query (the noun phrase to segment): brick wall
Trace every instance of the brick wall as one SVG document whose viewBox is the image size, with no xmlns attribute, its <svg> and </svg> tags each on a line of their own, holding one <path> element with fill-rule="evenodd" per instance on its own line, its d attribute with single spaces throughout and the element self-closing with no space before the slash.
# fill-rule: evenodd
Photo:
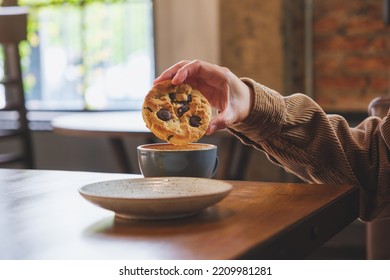
<svg viewBox="0 0 390 280">
<path fill-rule="evenodd" d="M 381 0 L 357 0 L 351 1 L 329 0 L 316 0 L 314 6 L 314 97 L 322 107 L 329 111 L 366 111 L 368 103 L 375 97 L 386 94 L 390 94 L 390 27 L 385 25 L 383 18 L 383 8 Z"/>
</svg>

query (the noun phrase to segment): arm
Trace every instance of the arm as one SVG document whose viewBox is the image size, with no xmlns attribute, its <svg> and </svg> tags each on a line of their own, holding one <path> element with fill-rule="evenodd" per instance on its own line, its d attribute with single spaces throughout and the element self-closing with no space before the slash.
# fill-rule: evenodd
<svg viewBox="0 0 390 280">
<path fill-rule="evenodd" d="M 364 220 L 372 220 L 390 200 L 390 158 L 389 150 L 390 144 L 390 119 L 389 115 L 383 119 L 372 117 L 368 118 L 355 128 L 350 127 L 345 119 L 337 115 L 327 115 L 312 99 L 302 94 L 296 94 L 286 97 L 258 83 L 246 78 L 240 79 L 226 68 L 200 61 L 183 61 L 174 65 L 165 71 L 156 79 L 155 83 L 171 78 L 173 84 L 179 84 L 185 82 L 200 90 L 219 113 L 210 123 L 208 134 L 226 128 L 243 142 L 265 152 L 271 161 L 282 166 L 288 171 L 311 183 L 323 183 L 352 184 L 360 187 L 360 218 Z"/>
<path fill-rule="evenodd" d="M 360 217 L 364 220 L 371 220 L 389 200 L 390 188 L 390 165 L 388 157 L 389 150 L 387 143 L 390 143 L 390 124 L 385 117 L 383 120 L 375 117 L 368 118 L 354 128 L 349 127 L 345 119 L 337 115 L 326 115 L 322 109 L 310 98 L 302 94 L 296 94 L 286 97 L 251 80 L 243 78 L 244 82 L 254 90 L 254 100 L 251 112 L 247 118 L 242 122 L 229 126 L 229 130 L 246 144 L 251 145 L 266 153 L 270 160 L 306 181 L 312 183 L 343 183 L 356 185 L 361 188 L 361 202 Z"/>
</svg>

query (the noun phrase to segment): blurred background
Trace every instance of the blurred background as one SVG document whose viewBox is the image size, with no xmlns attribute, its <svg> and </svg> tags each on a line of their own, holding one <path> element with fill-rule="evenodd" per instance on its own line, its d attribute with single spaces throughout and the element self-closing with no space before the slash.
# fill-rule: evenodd
<svg viewBox="0 0 390 280">
<path fill-rule="evenodd" d="M 151 86 L 154 77 L 173 64 L 183 59 L 201 59 L 228 67 L 239 76 L 250 77 L 286 95 L 300 91 L 312 97 L 329 113 L 343 114 L 353 125 L 367 116 L 367 107 L 370 101 L 376 97 L 390 93 L 390 40 L 389 27 L 384 20 L 384 0 L 358 0 L 346 3 L 335 0 L 279 0 L 267 1 L 245 0 L 109 0 L 69 1 L 47 0 L 20 0 L 17 4 L 29 7 L 27 40 L 20 44 L 26 102 L 32 122 L 36 168 L 73 169 L 116 172 L 116 164 L 106 147 L 104 139 L 87 139 L 59 136 L 50 134 L 50 118 L 59 114 L 78 111 L 139 110 L 144 96 Z M 247 179 L 280 181 L 293 179 L 265 161 L 253 171 L 249 167 L 245 175 Z M 133 144 L 129 139 L 129 159 L 136 161 Z M 248 160 L 262 158 L 261 154 L 254 151 Z M 3 0 L 3 5 L 11 5 L 13 0 Z M 50 151 L 51 145 L 56 152 Z"/>
<path fill-rule="evenodd" d="M 73 112 L 118 111 L 139 110 L 144 96 L 151 86 L 154 77 L 173 64 L 184 59 L 200 59 L 225 66 L 240 77 L 249 77 L 286 95 L 299 92 L 309 95 L 321 105 L 327 113 L 337 113 L 347 118 L 351 125 L 355 125 L 367 116 L 367 106 L 374 97 L 390 94 L 390 28 L 386 21 L 386 0 L 358 0 L 350 1 L 328 0 L 275 0 L 269 1 L 243 0 L 34 0 L 2 0 L 2 6 L 20 5 L 29 7 L 27 30 L 27 40 L 20 44 L 21 57 L 26 103 L 32 136 L 35 168 L 108 172 L 121 172 L 106 138 L 71 137 L 53 133 L 50 124 L 51 118 Z M 248 180 L 299 182 L 299 180 L 279 167 L 271 164 L 260 151 L 251 150 L 245 154 L 246 167 L 243 172 L 243 179 Z M 343 239 L 352 250 L 347 251 L 360 259 L 364 253 L 364 230 L 358 221 L 353 232 Z M 126 138 L 126 151 L 133 166 L 137 166 L 136 147 L 146 140 Z M 203 142 L 218 143 L 220 157 L 232 151 L 215 137 L 204 137 Z M 16 143 L 11 142 L 0 145 L 0 150 L 12 148 Z M 0 115 L 0 121 L 7 124 L 9 117 Z M 0 90 L 0 102 L 4 91 Z M 227 162 L 233 166 L 237 163 Z"/>
</svg>

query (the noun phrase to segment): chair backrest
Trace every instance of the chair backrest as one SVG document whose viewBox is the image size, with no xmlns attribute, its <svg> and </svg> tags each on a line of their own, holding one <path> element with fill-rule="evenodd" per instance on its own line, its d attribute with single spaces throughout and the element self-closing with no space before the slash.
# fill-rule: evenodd
<svg viewBox="0 0 390 280">
<path fill-rule="evenodd" d="M 19 43 L 26 39 L 27 27 L 27 9 L 23 7 L 0 7 L 0 43 L 3 54 L 3 68 L 4 76 L 1 78 L 0 83 L 2 85 L 0 107 L 1 115 L 16 115 L 15 121 L 15 125 L 10 127 L 0 126 L 0 141 L 10 140 L 14 142 L 18 142 L 19 148 L 14 149 L 10 152 L 1 149 L 0 162 L 1 167 L 16 163 L 22 163 L 24 168 L 33 168 L 32 144 L 25 103 L 23 81 L 19 50 Z"/>
</svg>

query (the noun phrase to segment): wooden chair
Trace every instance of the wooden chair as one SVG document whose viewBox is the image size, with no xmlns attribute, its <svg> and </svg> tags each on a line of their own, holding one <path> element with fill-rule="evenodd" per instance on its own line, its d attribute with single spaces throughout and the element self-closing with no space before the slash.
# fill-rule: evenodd
<svg viewBox="0 0 390 280">
<path fill-rule="evenodd" d="M 15 127 L 4 127 L 4 124 L 0 126 L 0 146 L 2 146 L 0 157 L 0 167 L 14 166 L 16 164 L 22 164 L 24 168 L 33 168 L 33 159 L 31 135 L 29 128 L 25 103 L 23 83 L 19 49 L 19 43 L 26 39 L 27 9 L 22 7 L 0 7 L 0 43 L 3 54 L 3 59 L 4 75 L 0 82 L 0 87 L 2 87 L 0 98 L 0 114 L 10 115 L 14 114 L 16 123 Z M 12 149 L 12 151 L 4 150 L 6 141 L 12 141 L 13 144 L 20 145 L 20 148 Z"/>
<path fill-rule="evenodd" d="M 390 205 L 383 210 L 379 216 L 374 221 L 367 223 L 367 259 L 390 259 Z M 368 106 L 368 114 L 374 116 L 378 116 L 382 118 L 386 116 L 390 107 L 390 95 L 386 95 L 374 99 Z"/>
</svg>

